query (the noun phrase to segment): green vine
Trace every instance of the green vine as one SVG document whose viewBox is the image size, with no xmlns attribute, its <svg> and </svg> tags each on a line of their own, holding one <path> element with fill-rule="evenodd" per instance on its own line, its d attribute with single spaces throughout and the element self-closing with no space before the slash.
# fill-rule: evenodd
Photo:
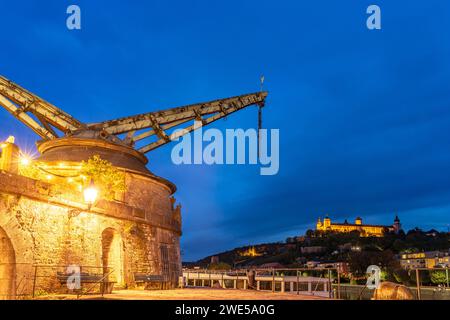
<svg viewBox="0 0 450 320">
<path fill-rule="evenodd" d="M 39 163 L 19 166 L 19 173 L 24 176 L 37 180 L 49 182 L 53 185 L 51 189 L 53 194 L 63 195 L 72 192 L 80 192 L 89 186 L 91 179 L 99 190 L 99 197 L 106 200 L 114 200 L 118 194 L 126 191 L 125 177 L 125 173 L 116 168 L 108 161 L 103 159 L 98 155 L 94 155 L 86 161 L 82 161 L 80 168 L 76 170 L 69 175 L 63 175 L 40 166 Z"/>
<path fill-rule="evenodd" d="M 95 155 L 86 161 L 83 161 L 80 172 L 81 176 L 86 177 L 84 186 L 87 187 L 92 179 L 99 190 L 102 198 L 108 200 L 114 200 L 117 193 L 126 191 L 125 178 L 125 173 L 112 166 L 112 165 L 109 161 L 102 159 L 99 155 Z"/>
</svg>

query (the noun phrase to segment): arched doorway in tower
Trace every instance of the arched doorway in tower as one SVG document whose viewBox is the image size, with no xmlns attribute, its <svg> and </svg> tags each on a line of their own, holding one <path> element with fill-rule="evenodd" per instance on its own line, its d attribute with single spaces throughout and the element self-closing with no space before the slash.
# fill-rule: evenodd
<svg viewBox="0 0 450 320">
<path fill-rule="evenodd" d="M 103 231 L 102 236 L 102 262 L 104 270 L 104 273 L 112 272 L 108 278 L 110 282 L 111 281 L 115 282 L 115 287 L 122 287 L 125 285 L 124 268 L 124 251 L 122 238 L 119 232 L 112 228 L 108 228 Z"/>
<path fill-rule="evenodd" d="M 10 299 L 14 299 L 16 292 L 16 275 L 15 256 L 15 252 L 12 243 L 10 239 L 4 230 L 0 226 L 0 300 Z"/>
</svg>

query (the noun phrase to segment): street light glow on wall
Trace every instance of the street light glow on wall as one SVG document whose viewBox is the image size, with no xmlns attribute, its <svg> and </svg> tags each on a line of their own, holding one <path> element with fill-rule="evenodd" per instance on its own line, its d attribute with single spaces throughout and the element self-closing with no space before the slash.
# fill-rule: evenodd
<svg viewBox="0 0 450 320">
<path fill-rule="evenodd" d="M 24 166 L 26 166 L 30 165 L 31 161 L 30 157 L 26 155 L 22 154 L 20 157 L 20 164 Z"/>
<path fill-rule="evenodd" d="M 94 183 L 93 179 L 91 179 L 89 185 L 83 192 L 84 197 L 84 201 L 88 204 L 88 210 L 90 210 L 92 206 L 95 202 L 97 200 L 98 194 L 99 192 Z"/>
</svg>

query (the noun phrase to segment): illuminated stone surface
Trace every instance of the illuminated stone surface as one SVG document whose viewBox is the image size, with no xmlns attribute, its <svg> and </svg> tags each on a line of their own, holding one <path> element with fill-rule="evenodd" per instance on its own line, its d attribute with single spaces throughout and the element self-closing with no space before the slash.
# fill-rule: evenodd
<svg viewBox="0 0 450 320">
<path fill-rule="evenodd" d="M 105 299 L 130 300 L 328 300 L 328 298 L 310 295 L 298 295 L 294 293 L 277 293 L 249 290 L 200 288 L 192 288 L 187 289 L 161 290 L 121 290 L 115 291 L 111 294 L 105 296 Z M 57 299 L 72 299 L 77 298 L 72 295 L 59 295 L 46 298 Z M 83 299 L 102 299 L 102 297 L 98 295 L 92 296 L 84 296 Z"/>
<path fill-rule="evenodd" d="M 0 298 L 10 298 L 16 295 L 30 295 L 33 290 L 43 292 L 57 292 L 64 289 L 57 279 L 57 272 L 64 272 L 67 265 L 82 265 L 82 272 L 102 274 L 106 265 L 114 269 L 108 279 L 116 283 L 116 287 L 135 287 L 134 273 L 166 275 L 170 281 L 170 286 L 176 286 L 181 267 L 179 240 L 181 233 L 181 222 L 180 209 L 174 207 L 175 200 L 171 197 L 176 187 L 164 179 L 155 176 L 143 166 L 136 166 L 140 159 L 121 153 L 115 148 L 109 149 L 106 143 L 92 146 L 97 151 L 101 149 L 104 158 L 126 173 L 126 191 L 118 201 L 108 201 L 101 199 L 88 211 L 84 202 L 82 192 L 66 194 L 54 190 L 51 183 L 31 179 L 8 171 L 0 171 L 0 278 Z M 88 158 L 92 150 L 83 154 L 79 149 L 68 158 L 66 148 L 63 153 L 56 147 L 52 149 L 52 161 L 44 162 L 49 166 L 68 159 L 74 163 Z M 43 266 L 37 268 L 38 277 L 34 284 L 35 265 Z M 127 157 L 133 159 L 127 168 Z M 43 160 L 47 156 L 44 151 Z"/>
</svg>

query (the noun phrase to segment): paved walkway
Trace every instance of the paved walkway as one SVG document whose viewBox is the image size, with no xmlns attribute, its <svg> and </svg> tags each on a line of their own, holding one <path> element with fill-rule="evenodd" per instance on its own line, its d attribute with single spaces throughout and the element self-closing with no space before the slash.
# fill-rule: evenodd
<svg viewBox="0 0 450 320">
<path fill-rule="evenodd" d="M 200 288 L 186 288 L 184 289 L 162 290 L 119 290 L 115 291 L 111 294 L 105 295 L 103 299 L 120 300 L 323 300 L 329 298 L 307 295 L 300 295 L 288 293 L 274 293 L 270 292 L 232 289 Z M 50 298 L 61 299 L 76 299 L 76 296 L 71 295 L 63 296 L 59 295 Z M 102 297 L 98 295 L 88 295 L 80 298 L 83 299 L 102 299 Z"/>
<path fill-rule="evenodd" d="M 154 300 L 308 300 L 325 299 L 322 297 L 317 297 L 306 295 L 299 295 L 287 293 L 277 293 L 258 291 L 231 289 L 199 288 L 184 288 L 186 289 L 162 290 L 129 290 L 117 291 L 110 295 L 108 295 L 108 298 L 115 299 L 131 299 Z"/>
</svg>

